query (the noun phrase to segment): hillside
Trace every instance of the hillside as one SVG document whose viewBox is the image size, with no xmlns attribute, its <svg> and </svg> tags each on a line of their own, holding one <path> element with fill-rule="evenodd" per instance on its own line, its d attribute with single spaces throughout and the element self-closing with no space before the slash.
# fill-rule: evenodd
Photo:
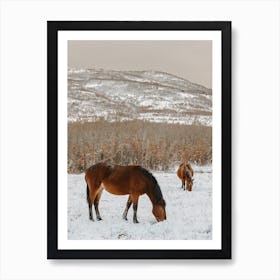
<svg viewBox="0 0 280 280">
<path fill-rule="evenodd" d="M 212 125 L 212 90 L 179 77 L 166 73 L 155 71 L 112 71 L 100 69 L 68 69 L 68 122 L 75 122 L 77 121 L 88 122 L 104 119 L 108 121 L 120 121 L 137 119 L 158 122 L 162 122 L 188 124 Z"/>
</svg>

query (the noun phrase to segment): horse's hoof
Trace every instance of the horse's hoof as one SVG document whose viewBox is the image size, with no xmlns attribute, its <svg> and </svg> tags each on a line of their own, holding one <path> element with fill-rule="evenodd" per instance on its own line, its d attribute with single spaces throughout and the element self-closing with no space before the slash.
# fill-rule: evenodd
<svg viewBox="0 0 280 280">
<path fill-rule="evenodd" d="M 136 224 L 140 222 L 137 220 L 133 220 L 133 224 L 134 223 Z"/>
<path fill-rule="evenodd" d="M 99 221 L 103 219 L 100 217 L 97 218 L 98 222 Z"/>
<path fill-rule="evenodd" d="M 123 219 L 127 221 L 128 220 L 127 217 L 123 217 Z"/>
</svg>

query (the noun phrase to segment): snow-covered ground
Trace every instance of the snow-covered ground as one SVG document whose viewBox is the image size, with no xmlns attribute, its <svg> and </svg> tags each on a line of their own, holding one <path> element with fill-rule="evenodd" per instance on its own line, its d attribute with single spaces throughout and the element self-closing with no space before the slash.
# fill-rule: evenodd
<svg viewBox="0 0 280 280">
<path fill-rule="evenodd" d="M 146 240 L 156 239 L 167 240 L 201 240 L 212 239 L 212 169 L 210 165 L 205 167 L 195 167 L 194 185 L 192 192 L 183 191 L 181 188 L 181 183 L 175 172 L 163 173 L 165 172 L 153 172 L 160 185 L 166 204 L 167 221 L 157 223 L 152 213 L 152 205 L 148 197 L 144 195 L 140 197 L 138 205 L 138 216 L 139 224 L 134 224 L 132 220 L 133 209 L 131 207 L 128 213 L 128 221 L 122 220 L 122 214 L 126 205 L 127 200 L 127 196 L 116 196 L 109 193 L 104 190 L 99 205 L 99 209 L 103 220 L 96 222 L 94 207 L 93 210 L 95 221 L 90 221 L 88 217 L 88 207 L 86 199 L 86 185 L 84 179 L 84 174 L 78 175 L 68 174 L 68 239 L 98 240 L 103 239 L 123 239 Z"/>
</svg>

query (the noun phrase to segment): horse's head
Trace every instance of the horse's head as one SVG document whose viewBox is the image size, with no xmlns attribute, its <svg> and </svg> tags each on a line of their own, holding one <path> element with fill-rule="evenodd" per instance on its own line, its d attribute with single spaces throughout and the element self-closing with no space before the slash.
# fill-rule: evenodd
<svg viewBox="0 0 280 280">
<path fill-rule="evenodd" d="M 193 185 L 194 179 L 190 177 L 187 177 L 187 189 L 188 191 L 192 191 L 192 187 Z"/>
<path fill-rule="evenodd" d="M 166 220 L 166 213 L 165 208 L 166 204 L 163 198 L 161 198 L 159 202 L 153 205 L 153 207 L 152 212 L 158 222 Z"/>
</svg>

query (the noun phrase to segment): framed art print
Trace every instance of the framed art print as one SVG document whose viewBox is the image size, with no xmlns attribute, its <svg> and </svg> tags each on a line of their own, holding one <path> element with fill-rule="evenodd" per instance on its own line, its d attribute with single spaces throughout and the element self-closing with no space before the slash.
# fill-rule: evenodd
<svg viewBox="0 0 280 280">
<path fill-rule="evenodd" d="M 48 208 L 48 259 L 231 259 L 231 22 L 139 22 L 49 21 L 47 25 L 48 31 Z"/>
</svg>

